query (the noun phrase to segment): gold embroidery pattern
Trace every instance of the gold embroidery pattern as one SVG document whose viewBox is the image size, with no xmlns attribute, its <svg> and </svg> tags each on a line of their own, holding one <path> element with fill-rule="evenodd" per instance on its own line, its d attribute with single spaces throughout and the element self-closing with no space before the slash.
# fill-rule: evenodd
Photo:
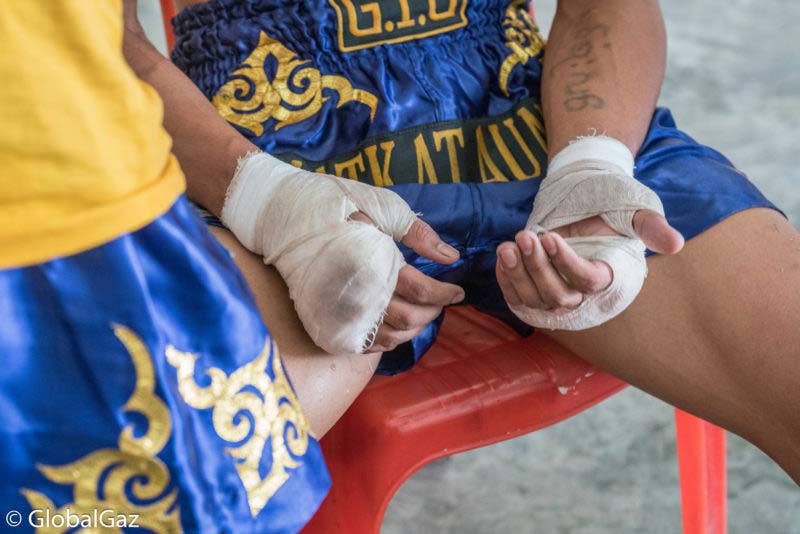
<svg viewBox="0 0 800 534">
<path fill-rule="evenodd" d="M 226 120 L 249 130 L 258 136 L 264 132 L 263 123 L 271 118 L 276 120 L 275 131 L 285 126 L 298 123 L 318 113 L 329 97 L 322 94 L 324 89 L 335 91 L 338 95 L 337 108 L 349 102 L 360 102 L 370 108 L 370 120 L 374 119 L 378 101 L 375 95 L 365 90 L 353 88 L 350 82 L 342 76 L 324 75 L 317 69 L 310 66 L 310 60 L 300 59 L 296 54 L 262 31 L 258 45 L 240 67 L 229 76 L 229 81 L 222 86 L 212 99 L 212 103 Z M 274 79 L 270 80 L 265 72 L 265 61 L 271 57 L 278 63 Z"/>
<path fill-rule="evenodd" d="M 504 94 L 508 97 L 508 79 L 512 71 L 517 65 L 526 63 L 540 53 L 544 45 L 544 41 L 538 32 L 538 28 L 532 19 L 526 8 L 525 0 L 513 0 L 507 9 L 502 22 L 506 38 L 506 46 L 511 50 L 511 54 L 505 59 L 500 68 L 499 77 L 499 85 Z"/>
<path fill-rule="evenodd" d="M 226 442 L 237 445 L 226 448 L 226 452 L 235 459 L 237 472 L 247 493 L 251 516 L 256 517 L 269 500 L 290 477 L 288 470 L 300 466 L 299 458 L 307 452 L 309 437 L 309 425 L 300 408 L 299 403 L 284 373 L 278 352 L 269 340 L 260 355 L 228 376 L 219 368 L 211 368 L 205 371 L 211 384 L 204 388 L 195 383 L 194 376 L 198 355 L 182 352 L 171 346 L 166 351 L 167 361 L 177 369 L 179 392 L 188 405 L 199 410 L 213 408 L 212 418 L 215 431 Z M 272 462 L 267 476 L 261 479 L 259 468 L 268 440 Z M 265 371 L 271 354 L 274 380 Z"/>
<path fill-rule="evenodd" d="M 43 494 L 26 488 L 21 491 L 34 510 L 49 510 L 52 515 L 65 515 L 67 509 L 78 515 L 91 514 L 97 510 L 109 509 L 120 515 L 138 515 L 138 525 L 148 531 L 169 534 L 181 532 L 176 490 L 168 491 L 170 484 L 169 471 L 157 456 L 169 439 L 171 432 L 171 420 L 165 404 L 155 393 L 155 377 L 150 353 L 140 338 L 125 326 L 114 325 L 113 330 L 128 352 L 134 364 L 136 375 L 135 389 L 122 409 L 127 412 L 137 412 L 147 421 L 147 431 L 140 437 L 134 436 L 132 425 L 125 426 L 118 439 L 119 449 L 103 449 L 95 451 L 72 463 L 58 467 L 37 465 L 40 472 L 50 481 L 73 486 L 73 502 L 57 510 L 53 502 Z M 66 526 L 62 529 L 36 529 L 41 534 L 64 532 L 70 528 Z"/>
</svg>

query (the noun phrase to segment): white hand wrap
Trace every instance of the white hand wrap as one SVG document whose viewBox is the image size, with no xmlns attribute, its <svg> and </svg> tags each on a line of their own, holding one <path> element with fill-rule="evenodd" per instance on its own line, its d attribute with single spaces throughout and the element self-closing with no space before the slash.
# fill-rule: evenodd
<svg viewBox="0 0 800 534">
<path fill-rule="evenodd" d="M 228 190 L 222 212 L 222 220 L 246 248 L 264 257 L 264 263 L 275 265 L 285 281 L 299 317 L 313 341 L 329 353 L 359 353 L 369 348 L 396 286 L 399 270 L 406 263 L 395 242 L 403 238 L 417 217 L 395 192 L 353 181 L 298 169 L 265 153 L 254 153 L 242 159 Z M 358 210 L 371 218 L 376 226 L 347 219 Z"/>
<path fill-rule="evenodd" d="M 561 330 L 580 330 L 599 325 L 613 318 L 629 306 L 640 291 L 647 273 L 644 244 L 636 235 L 633 228 L 633 218 L 636 211 L 646 208 L 664 214 L 662 202 L 654 192 L 633 178 L 633 156 L 625 145 L 611 137 L 583 137 L 571 144 L 554 157 L 538 193 L 526 229 L 539 233 L 598 215 L 612 228 L 625 237 L 586 237 L 566 238 L 567 242 L 579 256 L 589 260 L 605 261 L 613 270 L 613 279 L 609 287 L 598 293 L 586 296 L 580 306 L 567 312 L 558 312 L 512 305 L 511 310 L 525 322 L 533 326 Z"/>
</svg>

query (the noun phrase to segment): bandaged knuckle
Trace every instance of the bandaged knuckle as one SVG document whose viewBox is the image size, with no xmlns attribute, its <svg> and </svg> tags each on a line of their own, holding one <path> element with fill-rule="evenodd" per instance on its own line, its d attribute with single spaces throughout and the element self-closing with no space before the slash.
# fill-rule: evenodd
<svg viewBox="0 0 800 534">
<path fill-rule="evenodd" d="M 386 189 L 348 180 L 342 180 L 343 186 L 348 189 L 358 186 L 356 194 L 351 194 L 353 202 L 373 220 L 378 228 L 398 241 L 402 240 L 410 230 L 417 218 L 406 202 L 396 193 Z"/>
<path fill-rule="evenodd" d="M 572 234 L 565 241 L 579 257 L 593 262 L 602 261 L 611 267 L 613 275 L 610 279 L 603 273 L 594 273 L 590 276 L 571 275 L 572 269 L 565 269 L 571 287 L 584 293 L 581 301 L 573 291 L 559 293 L 540 289 L 542 300 L 554 310 L 532 310 L 510 305 L 513 312 L 529 325 L 551 329 L 580 330 L 603 324 L 626 309 L 640 291 L 647 269 L 644 256 L 645 246 L 633 231 L 631 220 L 636 210 L 649 209 L 663 214 L 663 208 L 656 194 L 633 177 L 634 157 L 628 148 L 618 140 L 604 136 L 578 138 L 553 157 L 546 176 L 537 194 L 526 228 L 537 233 L 572 224 L 597 215 L 621 236 L 602 235 L 582 237 Z M 554 258 L 553 263 L 564 273 L 563 264 Z"/>
<path fill-rule="evenodd" d="M 394 204 L 400 205 L 407 209 L 409 209 L 407 204 L 405 200 L 398 194 L 394 191 L 382 187 L 369 189 L 376 194 L 382 196 L 386 200 Z M 357 183 L 366 187 L 372 187 L 367 184 L 361 184 L 361 182 L 352 182 Z"/>
<path fill-rule="evenodd" d="M 299 318 L 314 342 L 330 354 L 361 353 L 373 338 L 397 283 L 399 271 L 404 264 L 402 255 L 391 237 L 374 226 L 349 221 L 346 216 L 358 209 L 380 226 L 406 231 L 413 215 L 402 200 L 397 203 L 380 201 L 380 190 L 338 178 L 297 169 L 264 153 L 257 153 L 243 159 L 229 188 L 222 212 L 223 220 L 246 247 L 264 256 L 264 262 L 275 265 L 285 281 Z"/>
</svg>

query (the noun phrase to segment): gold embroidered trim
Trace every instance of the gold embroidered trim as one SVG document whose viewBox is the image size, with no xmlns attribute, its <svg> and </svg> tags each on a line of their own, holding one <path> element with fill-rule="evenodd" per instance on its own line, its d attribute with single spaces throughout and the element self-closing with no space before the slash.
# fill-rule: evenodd
<svg viewBox="0 0 800 534">
<path fill-rule="evenodd" d="M 229 375 L 217 368 L 210 368 L 204 372 L 211 384 L 203 388 L 195 382 L 194 376 L 198 355 L 179 351 L 174 346 L 168 346 L 166 352 L 168 362 L 177 369 L 179 392 L 188 405 L 199 410 L 213 408 L 212 418 L 215 431 L 226 442 L 237 445 L 226 448 L 226 452 L 234 458 L 237 472 L 247 493 L 251 514 L 255 518 L 270 499 L 291 476 L 287 470 L 298 467 L 300 463 L 297 459 L 306 453 L 310 434 L 309 425 L 300 408 L 299 403 L 284 372 L 278 352 L 269 339 L 258 357 Z M 258 470 L 268 443 L 272 461 L 268 474 L 262 479 Z M 270 356 L 274 379 L 270 378 L 266 371 Z"/>
<path fill-rule="evenodd" d="M 227 121 L 249 130 L 259 137 L 264 131 L 263 123 L 272 118 L 276 120 L 275 131 L 289 125 L 298 123 L 317 114 L 329 97 L 323 95 L 324 88 L 338 93 L 337 109 L 350 101 L 366 105 L 370 110 L 370 120 L 374 119 L 378 103 L 377 97 L 368 91 L 354 88 L 345 77 L 333 75 L 322 75 L 320 71 L 310 65 L 311 61 L 301 59 L 292 51 L 262 31 L 257 46 L 240 67 L 231 73 L 229 81 L 222 86 L 212 99 L 212 103 Z M 278 62 L 274 79 L 270 80 L 266 75 L 265 62 L 271 56 Z"/>
<path fill-rule="evenodd" d="M 51 515 L 65 515 L 68 509 L 73 514 L 90 515 L 98 510 L 114 510 L 117 515 L 138 516 L 138 525 L 149 531 L 170 534 L 181 532 L 176 490 L 167 491 L 170 485 L 169 471 L 156 455 L 163 449 L 171 434 L 171 420 L 165 404 L 155 393 L 155 377 L 150 353 L 140 338 L 125 326 L 113 325 L 114 333 L 126 348 L 133 362 L 136 374 L 136 386 L 122 410 L 139 413 L 147 422 L 147 431 L 140 437 L 134 437 L 132 425 L 125 426 L 118 439 L 119 449 L 102 449 L 95 451 L 72 463 L 61 466 L 37 465 L 37 469 L 49 480 L 59 484 L 73 486 L 73 501 L 57 510 L 53 502 L 44 494 L 28 489 L 20 490 L 34 510 L 49 511 Z M 42 533 L 64 532 L 71 529 L 65 524 L 64 528 L 36 529 Z"/>
<path fill-rule="evenodd" d="M 508 88 L 508 79 L 512 71 L 517 65 L 526 63 L 540 53 L 544 45 L 544 41 L 538 32 L 538 28 L 527 11 L 525 0 L 514 0 L 507 9 L 502 23 L 504 28 L 506 39 L 505 45 L 511 50 L 511 54 L 505 59 L 500 68 L 498 81 L 501 89 L 505 95 L 509 97 Z"/>
</svg>

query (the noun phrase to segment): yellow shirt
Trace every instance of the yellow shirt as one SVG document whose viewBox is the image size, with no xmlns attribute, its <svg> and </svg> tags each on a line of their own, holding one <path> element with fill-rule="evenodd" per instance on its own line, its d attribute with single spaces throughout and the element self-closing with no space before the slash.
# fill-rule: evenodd
<svg viewBox="0 0 800 534">
<path fill-rule="evenodd" d="M 119 0 L 0 0 L 0 268 L 31 264 L 89 249 L 144 226 L 168 209 L 185 187 L 182 172 L 170 151 L 172 142 L 162 126 L 163 105 L 153 88 L 139 80 L 122 57 L 122 7 Z"/>
</svg>

